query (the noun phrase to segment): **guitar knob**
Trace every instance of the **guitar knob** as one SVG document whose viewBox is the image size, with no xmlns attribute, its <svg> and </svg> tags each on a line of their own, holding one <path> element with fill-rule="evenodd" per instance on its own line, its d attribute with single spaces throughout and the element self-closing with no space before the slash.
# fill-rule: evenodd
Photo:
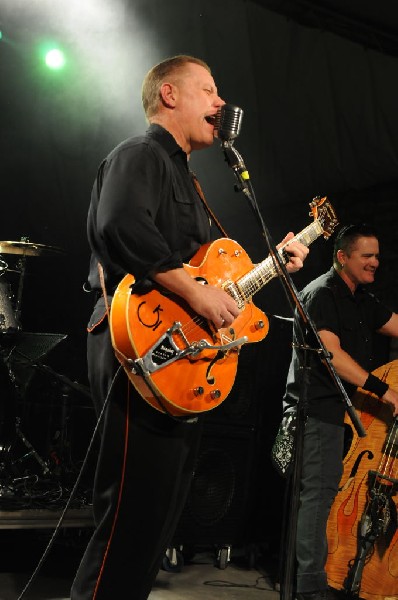
<svg viewBox="0 0 398 600">
<path fill-rule="evenodd" d="M 212 399 L 215 400 L 221 397 L 221 391 L 218 389 L 216 389 L 212 391 L 211 394 L 210 393 Z"/>
<path fill-rule="evenodd" d="M 197 386 L 199 387 L 194 388 L 193 392 L 195 396 L 199 396 L 203 395 L 204 392 L 204 388 L 201 386 Z"/>
</svg>

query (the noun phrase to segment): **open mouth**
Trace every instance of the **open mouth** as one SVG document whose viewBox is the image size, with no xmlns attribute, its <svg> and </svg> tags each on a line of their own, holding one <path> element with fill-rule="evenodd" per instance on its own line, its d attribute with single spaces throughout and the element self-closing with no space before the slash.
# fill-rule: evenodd
<svg viewBox="0 0 398 600">
<path fill-rule="evenodd" d="M 216 122 L 216 115 L 209 115 L 205 117 L 205 119 L 208 123 L 214 127 Z"/>
</svg>

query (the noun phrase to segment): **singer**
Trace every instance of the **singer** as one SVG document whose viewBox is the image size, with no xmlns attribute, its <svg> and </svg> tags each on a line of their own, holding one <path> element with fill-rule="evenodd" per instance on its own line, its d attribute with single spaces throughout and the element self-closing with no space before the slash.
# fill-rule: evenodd
<svg viewBox="0 0 398 600">
<path fill-rule="evenodd" d="M 194 311 L 218 328 L 232 324 L 239 311 L 234 299 L 220 288 L 200 284 L 182 268 L 202 245 L 210 241 L 212 222 L 188 166 L 191 152 L 211 146 L 214 140 L 216 117 L 225 104 L 218 92 L 209 67 L 202 60 L 188 56 L 175 56 L 156 65 L 147 74 L 142 85 L 142 102 L 149 127 L 144 135 L 124 140 L 102 161 L 94 184 L 88 216 L 88 239 L 92 252 L 88 281 L 92 291 L 94 308 L 88 324 L 88 373 L 95 410 L 98 417 L 105 406 L 101 422 L 101 444 L 97 464 L 93 497 L 95 529 L 72 584 L 71 600 L 105 600 L 132 597 L 136 600 L 145 600 L 149 595 L 166 550 L 171 543 L 188 491 L 201 438 L 202 416 L 187 419 L 172 417 L 149 406 L 129 383 L 127 376 L 116 360 L 111 342 L 107 311 L 115 287 L 128 272 L 136 279 L 135 291 L 146 291 L 155 283 L 181 297 Z M 301 268 L 308 250 L 297 241 L 289 245 L 290 262 L 286 266 L 291 273 Z M 289 232 L 283 243 L 294 236 Z"/>
</svg>

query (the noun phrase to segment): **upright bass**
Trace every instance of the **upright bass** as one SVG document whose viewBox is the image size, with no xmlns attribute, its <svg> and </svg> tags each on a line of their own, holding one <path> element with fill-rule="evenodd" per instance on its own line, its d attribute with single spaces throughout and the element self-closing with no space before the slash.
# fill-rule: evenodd
<svg viewBox="0 0 398 600">
<path fill-rule="evenodd" d="M 349 416 L 345 421 L 347 438 L 350 443 L 344 459 L 344 469 L 339 490 L 330 513 L 327 529 L 329 551 L 326 567 L 329 585 L 337 590 L 344 590 L 348 597 L 370 600 L 398 600 L 398 530 L 397 526 L 398 486 L 398 417 L 394 418 L 390 406 L 381 402 L 376 396 L 359 388 L 352 401 L 367 433 L 366 437 L 360 438 L 350 425 Z M 375 376 L 398 388 L 398 359 L 374 370 Z"/>
</svg>

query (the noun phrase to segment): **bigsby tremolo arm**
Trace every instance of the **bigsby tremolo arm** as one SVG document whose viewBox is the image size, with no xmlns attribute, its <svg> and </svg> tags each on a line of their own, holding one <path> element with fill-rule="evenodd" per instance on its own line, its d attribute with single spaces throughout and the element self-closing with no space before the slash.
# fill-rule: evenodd
<svg viewBox="0 0 398 600">
<path fill-rule="evenodd" d="M 214 350 L 226 352 L 247 342 L 248 338 L 244 336 L 238 339 L 222 345 L 214 345 L 203 339 L 189 344 L 185 336 L 181 330 L 181 322 L 174 322 L 172 326 L 164 333 L 142 357 L 135 359 L 127 359 L 127 366 L 131 369 L 132 373 L 139 375 L 147 375 L 155 372 L 161 368 L 185 357 L 190 356 L 194 357 L 204 350 Z M 173 338 L 177 333 L 187 346 L 182 349 L 178 347 Z"/>
</svg>

